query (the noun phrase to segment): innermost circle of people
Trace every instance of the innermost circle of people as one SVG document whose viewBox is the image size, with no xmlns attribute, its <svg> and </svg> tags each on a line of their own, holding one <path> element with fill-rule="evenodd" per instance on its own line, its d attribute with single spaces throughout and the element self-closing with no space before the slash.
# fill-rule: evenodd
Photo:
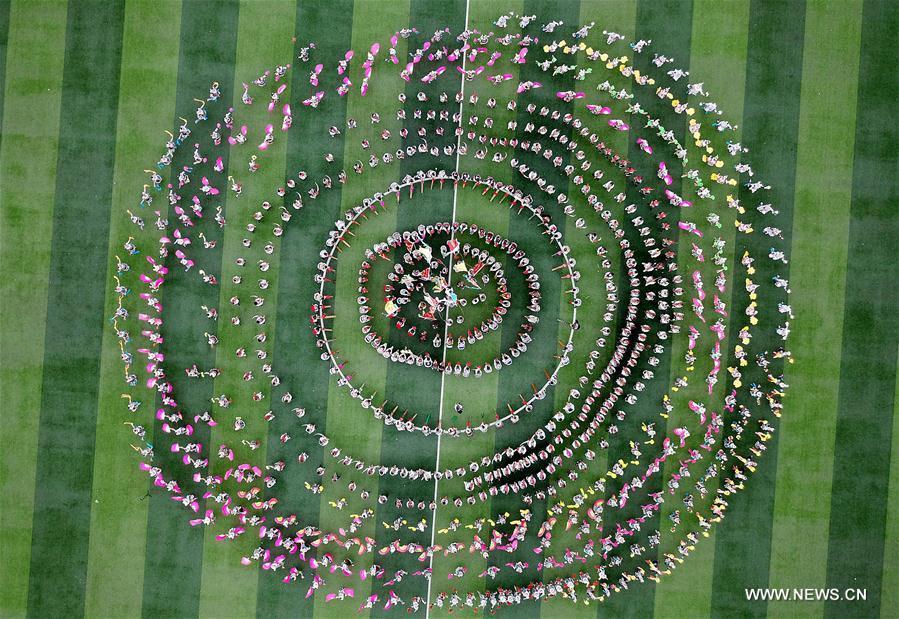
<svg viewBox="0 0 899 619">
<path fill-rule="evenodd" d="M 418 229 L 395 234 L 365 252 L 365 258 L 359 271 L 359 294 L 360 319 L 365 340 L 384 357 L 393 361 L 460 375 L 477 377 L 512 364 L 513 359 L 526 352 L 533 325 L 539 322 L 540 278 L 524 251 L 516 243 L 483 228 L 463 222 L 442 222 L 431 225 L 421 225 Z M 513 302 L 501 260 L 487 250 L 472 244 L 477 239 L 506 253 L 522 272 L 527 288 L 528 312 L 513 345 L 484 364 L 449 362 L 440 357 L 444 350 L 466 351 L 500 327 Z M 386 276 L 387 282 L 383 284 L 384 304 L 382 315 L 398 330 L 413 340 L 429 343 L 437 354 L 414 352 L 405 341 L 398 345 L 391 344 L 389 333 L 381 334 L 372 330 L 373 317 L 367 294 L 373 260 L 391 260 L 392 252 L 399 248 L 406 249 Z M 497 299 L 491 315 L 474 326 L 465 319 L 466 309 L 487 302 L 486 287 L 494 280 Z M 440 234 L 448 239 L 439 245 L 438 255 L 429 243 Z M 468 332 L 454 335 L 453 331 L 460 328 Z M 467 235 L 473 237 L 472 242 L 466 240 Z"/>
</svg>

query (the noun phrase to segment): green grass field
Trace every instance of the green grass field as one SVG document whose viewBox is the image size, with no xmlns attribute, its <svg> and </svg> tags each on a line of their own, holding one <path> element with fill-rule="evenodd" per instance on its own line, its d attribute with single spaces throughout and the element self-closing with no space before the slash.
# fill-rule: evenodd
<svg viewBox="0 0 899 619">
<path fill-rule="evenodd" d="M 155 489 L 137 468 L 122 410 L 121 362 L 110 318 L 115 308 L 112 274 L 131 226 L 127 217 L 164 140 L 217 79 L 224 99 L 239 104 L 242 80 L 297 57 L 291 40 L 314 41 L 325 58 L 336 58 L 411 23 L 427 34 L 441 27 L 490 29 L 498 14 L 510 11 L 614 30 L 675 58 L 725 109 L 750 153 L 755 172 L 775 187 L 790 256 L 793 362 L 783 371 L 790 387 L 777 430 L 746 490 L 731 498 L 728 516 L 671 576 L 627 590 L 594 607 L 554 599 L 496 611 L 508 617 L 882 617 L 899 617 L 899 417 L 897 405 L 899 125 L 894 117 L 899 87 L 899 4 L 891 0 L 802 1 L 694 0 L 317 0 L 0 0 L 0 428 L 0 617 L 353 617 L 369 583 L 356 583 L 356 603 L 331 603 L 237 561 L 254 543 L 218 544 L 211 530 L 187 526 L 185 511 Z M 417 168 L 402 161 L 328 194 L 293 218 L 299 232 L 281 237 L 272 270 L 268 328 L 282 380 L 303 386 L 303 407 L 322 412 L 322 428 L 364 460 L 415 467 L 454 467 L 524 439 L 527 429 L 489 431 L 455 443 L 399 434 L 365 414 L 329 374 L 306 322 L 320 242 L 346 207 Z M 412 374 L 386 362 L 360 340 L 355 304 L 348 300 L 334 320 L 335 346 L 362 361 L 366 386 L 432 420 L 457 401 L 480 420 L 529 387 L 566 336 L 570 309 L 550 259 L 539 260 L 544 310 L 530 350 L 515 365 L 475 381 Z M 375 88 L 368 97 L 339 99 L 266 151 L 266 163 L 238 201 L 227 195 L 228 217 L 266 199 L 272 187 L 299 168 L 322 175 L 325 162 L 306 153 L 334 152 L 339 165 L 369 156 L 356 144 L 329 141 L 321 129 L 396 102 Z M 456 217 L 534 246 L 544 241 L 534 225 L 469 190 L 426 193 L 427 211 L 405 203 L 369 219 L 355 252 L 399 229 Z M 169 339 L 204 331 L 206 320 L 196 309 L 214 294 L 174 277 L 164 290 Z M 323 529 L 344 522 L 326 503 L 339 499 L 335 488 L 313 496 L 303 487 L 312 477 L 297 474 L 278 483 L 281 504 Z M 243 408 L 248 431 L 268 437 L 260 449 L 268 461 L 291 457 L 300 441 L 319 460 L 325 450 L 310 437 L 296 436 L 289 449 L 277 439 L 284 432 L 300 434 L 288 416 L 264 423 L 265 402 Z M 864 601 L 748 601 L 745 588 L 864 588 Z M 232 294 L 242 229 L 231 225 L 198 266 L 220 274 L 222 300 Z M 182 368 L 200 360 L 225 369 L 243 367 L 224 352 L 244 343 L 235 335 L 216 350 L 188 343 L 167 353 L 167 363 Z M 437 510 L 436 522 L 413 536 L 424 545 L 453 518 L 495 517 L 513 505 L 503 496 L 472 506 Z M 252 393 L 236 374 L 225 375 L 184 397 L 184 406 L 202 407 L 214 393 Z M 380 493 L 430 495 L 435 485 L 382 476 Z M 601 274 L 584 271 L 585 316 L 602 312 Z M 387 503 L 361 533 L 388 544 L 384 526 L 400 513 Z M 335 274 L 335 297 L 356 298 L 356 271 L 345 267 Z M 491 355 L 508 347 L 516 332 L 505 328 L 478 345 Z M 565 235 L 581 265 L 595 249 L 569 226 Z M 472 554 L 465 585 L 483 588 L 484 559 Z M 554 393 L 530 414 L 544 422 L 564 396 Z M 229 427 L 217 426 L 202 437 L 210 446 L 235 438 Z M 598 338 L 600 323 L 582 319 L 577 342 Z M 667 355 L 659 370 L 676 377 L 682 347 Z M 425 594 L 421 582 L 408 580 L 396 588 L 403 597 Z M 518 80 L 541 78 L 530 64 L 511 68 Z M 433 573 L 446 574 L 459 563 L 437 555 Z M 381 126 L 398 133 L 403 123 L 386 114 Z M 303 69 L 291 77 L 288 94 L 307 80 Z M 461 481 L 441 481 L 440 492 L 461 491 Z M 515 113 L 496 108 L 497 126 L 515 118 Z M 393 89 L 418 90 L 394 75 Z M 510 283 L 519 293 L 524 286 L 507 268 Z M 377 607 L 360 615 L 399 615 Z M 575 380 L 579 370 L 568 366 L 560 376 Z M 394 571 L 400 560 L 389 556 L 381 563 Z M 266 118 L 263 104 L 248 113 Z M 179 369 L 175 388 L 188 383 Z"/>
</svg>

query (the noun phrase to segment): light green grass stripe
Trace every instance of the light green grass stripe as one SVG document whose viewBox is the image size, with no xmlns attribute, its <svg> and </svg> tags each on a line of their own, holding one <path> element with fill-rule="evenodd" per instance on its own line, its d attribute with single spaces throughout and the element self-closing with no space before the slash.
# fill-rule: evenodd
<svg viewBox="0 0 899 619">
<path fill-rule="evenodd" d="M 805 45 L 797 163 L 791 273 L 791 301 L 796 320 L 792 322 L 791 350 L 801 351 L 801 357 L 784 371 L 791 389 L 780 427 L 769 583 L 774 587 L 826 587 L 827 544 L 814 542 L 828 539 L 834 443 L 840 373 L 840 357 L 831 353 L 841 347 L 850 213 L 862 7 L 861 0 L 841 4 L 841 11 L 834 11 L 831 3 L 820 1 L 807 4 Z M 788 618 L 800 613 L 815 617 L 823 613 L 824 603 L 770 602 L 768 608 L 771 615 Z M 828 96 L 820 96 L 826 83 Z"/>
<path fill-rule="evenodd" d="M 582 276 L 579 284 L 583 304 L 579 309 L 581 328 L 575 334 L 572 362 L 561 372 L 555 400 L 556 408 L 560 408 L 566 399 L 569 388 L 577 384 L 577 377 L 585 372 L 586 352 L 592 348 L 603 324 L 600 318 L 607 302 L 594 245 L 586 238 L 586 231 L 578 230 L 568 222 L 566 226 L 565 243 L 570 246 Z M 636 28 L 636 0 L 609 2 L 602 0 L 581 0 L 579 24 L 598 23 L 594 31 L 605 29 L 619 33 L 632 42 Z M 607 79 L 617 87 L 630 88 L 627 79 L 601 68 L 595 69 L 583 82 L 574 82 L 575 89 L 588 93 L 588 97 L 573 104 L 573 113 L 588 124 L 595 122 L 583 106 L 596 102 L 596 86 Z M 575 603 L 563 598 L 541 599 L 539 610 L 542 619 L 553 619 L 564 616 L 573 619 L 595 618 L 602 605 Z M 559 491 L 557 500 L 569 501 L 579 488 L 588 486 L 605 471 L 608 459 L 608 451 L 599 449 L 593 470 L 596 472 Z M 582 212 L 589 222 L 588 229 L 600 235 L 609 249 L 613 273 L 618 273 L 620 267 L 617 246 L 611 239 L 608 228 L 597 216 Z M 558 530 L 554 533 L 553 544 L 556 556 L 565 547 L 577 548 L 583 544 L 576 539 L 576 529 L 570 531 Z M 627 151 L 627 137 L 623 135 L 606 136 L 606 142 L 615 149 Z M 566 295 L 559 299 L 560 319 L 570 316 L 571 307 Z M 544 570 L 541 575 L 544 581 L 565 575 L 571 570 Z M 573 203 L 583 206 L 583 197 L 573 184 L 569 189 L 569 196 Z M 606 204 L 620 222 L 624 207 L 616 203 Z M 567 339 L 567 324 L 560 324 L 559 340 Z M 575 29 L 576 25 L 566 23 L 561 30 L 566 33 Z M 598 366 L 602 367 L 609 360 L 607 355 L 600 358 Z M 602 169 L 605 163 L 600 159 L 596 165 Z M 553 478 L 561 477 L 562 473 L 558 471 Z M 548 501 L 548 507 L 556 501 Z"/>
<path fill-rule="evenodd" d="M 3 137 L 0 164 L 0 261 L 4 266 L 4 276 L 0 282 L 0 388 L 3 412 L 0 416 L 0 489 L 7 502 L 0 514 L 0 616 L 22 616 L 26 612 L 31 545 L 36 457 L 40 410 L 50 245 L 57 161 L 59 117 L 68 5 L 61 2 L 15 1 L 11 7 L 4 100 Z"/>
<path fill-rule="evenodd" d="M 724 3 L 707 0 L 694 0 L 690 71 L 690 82 L 704 82 L 705 89 L 724 111 L 725 117 L 741 126 L 744 96 L 750 4 L 748 0 Z M 714 528 L 706 538 L 702 538 L 688 560 L 670 575 L 662 579 L 656 586 L 654 616 L 664 618 L 707 616 L 710 611 L 715 557 Z M 677 404 L 667 426 L 679 425 L 678 419 L 685 420 L 696 416 L 686 407 L 686 398 L 672 398 Z M 708 368 L 701 367 L 706 359 L 698 359 L 697 368 L 690 390 L 702 398 L 705 385 L 700 380 Z M 686 350 L 685 346 L 678 346 L 672 362 L 672 377 L 683 374 L 683 354 Z M 727 219 L 727 227 L 715 234 L 725 240 L 730 252 L 734 247 L 734 229 Z M 667 525 L 667 516 L 676 506 L 670 503 L 680 499 L 682 494 L 668 500 L 663 509 L 662 525 Z M 681 236 L 681 256 L 689 256 L 690 238 Z M 661 528 L 663 544 L 671 542 L 672 537 L 667 526 Z M 687 136 L 691 157 L 699 158 L 698 150 L 693 147 L 692 138 Z M 727 365 L 728 350 L 723 349 L 723 366 Z M 666 467 L 666 477 L 676 469 L 672 464 Z M 710 492 L 714 492 L 716 479 L 708 485 Z M 720 410 L 722 403 L 720 398 L 716 405 L 709 408 Z M 740 137 L 739 129 L 731 136 L 737 141 Z M 715 193 L 727 194 L 723 187 Z M 728 297 L 723 294 L 726 303 L 730 306 Z M 711 128 L 704 129 L 707 135 Z"/>
<path fill-rule="evenodd" d="M 242 91 L 237 85 L 234 90 L 235 127 L 246 124 L 249 130 L 247 144 L 232 148 L 228 173 L 244 184 L 244 192 L 239 198 L 228 192 L 226 210 L 231 225 L 225 227 L 221 275 L 222 299 L 256 287 L 256 281 L 263 276 L 271 282 L 262 311 L 252 307 L 240 310 L 242 325 L 252 325 L 252 316 L 257 313 L 267 313 L 266 331 L 272 333 L 274 328 L 278 266 L 276 262 L 264 275 L 255 265 L 264 255 L 256 242 L 249 250 L 243 247 L 241 240 L 246 234 L 244 226 L 250 212 L 259 208 L 263 200 L 270 200 L 277 209 L 275 189 L 284 182 L 287 136 L 277 129 L 274 143 L 264 152 L 257 150 L 267 123 L 280 123 L 280 108 L 271 114 L 267 111 L 268 99 L 264 94 L 271 86 L 254 94 L 255 102 L 251 107 L 240 103 Z M 223 475 L 228 467 L 243 462 L 259 462 L 258 454 L 266 451 L 267 423 L 262 417 L 270 406 L 268 399 L 270 386 L 264 375 L 257 370 L 255 379 L 249 383 L 240 378 L 247 368 L 246 361 L 235 358 L 234 351 L 241 346 L 250 349 L 255 343 L 246 334 L 263 330 L 244 326 L 238 329 L 220 327 L 220 341 L 216 350 L 216 366 L 222 370 L 221 378 L 215 381 L 214 393 L 226 393 L 240 404 L 246 427 L 239 435 L 230 425 L 220 424 L 212 429 L 210 440 L 212 454 L 220 443 L 227 443 L 235 452 L 234 462 L 216 458 L 212 462 L 212 474 Z M 258 544 L 258 539 L 248 535 L 231 542 L 217 542 L 213 536 L 223 531 L 223 527 L 209 527 L 205 532 L 200 592 L 199 616 L 204 617 L 256 616 L 258 568 L 241 566 L 240 558 Z M 292 61 L 296 0 L 277 0 L 264 3 L 244 0 L 240 3 L 234 83 L 249 82 L 265 71 Z M 244 436 L 261 437 L 259 451 L 254 453 L 240 442 Z M 251 155 L 258 155 L 259 170 L 251 174 L 247 167 Z M 247 266 L 241 269 L 234 264 L 238 255 L 247 257 Z M 255 403 L 250 396 L 259 389 L 267 398 Z M 231 277 L 240 274 L 243 279 L 241 284 L 232 284 Z M 289 101 L 289 90 L 284 90 L 282 101 Z M 269 221 L 278 214 L 269 212 Z"/>
<path fill-rule="evenodd" d="M 359 96 L 358 85 L 361 80 L 361 53 L 375 41 L 381 42 L 382 55 L 394 30 L 407 26 L 411 9 L 408 1 L 377 3 L 357 1 L 354 6 L 351 48 L 358 53 L 350 69 L 355 87 L 348 96 L 346 116 L 359 122 L 359 129 L 349 132 L 344 142 L 344 167 L 348 168 L 357 160 L 368 161 L 367 152 L 362 149 L 360 131 L 368 133 L 368 118 L 372 110 L 380 110 L 383 116 L 380 126 L 397 135 L 402 125 L 389 110 L 397 108 L 396 93 L 404 91 L 404 83 L 392 66 L 376 65 L 372 89 L 363 97 Z M 329 386 L 325 428 L 328 435 L 334 439 L 330 445 L 369 463 L 378 463 L 381 450 L 382 424 L 361 407 L 332 376 Z M 396 230 L 398 208 L 393 197 L 384 201 L 391 207 L 371 216 L 356 228 L 351 250 L 347 248 L 337 256 L 334 301 L 351 305 L 358 294 L 357 270 L 365 247 L 384 238 Z M 387 363 L 361 337 L 355 311 L 338 311 L 333 322 L 333 345 L 345 359 L 355 360 L 348 368 L 353 374 L 364 369 L 366 389 L 372 388 L 382 399 L 386 391 Z M 353 469 L 329 466 L 324 476 L 327 481 L 335 470 L 342 475 L 340 483 L 326 484 L 320 503 L 319 527 L 324 531 L 332 531 L 347 524 L 347 515 L 372 506 L 344 489 L 352 479 L 362 488 L 370 488 L 373 497 L 378 491 L 377 480 Z M 341 213 L 359 203 L 364 196 L 382 190 L 399 176 L 399 162 L 389 166 L 367 168 L 363 175 L 351 179 L 341 190 Z M 321 589 L 314 596 L 314 618 L 368 617 L 371 611 L 355 612 L 371 592 L 371 579 L 354 582 L 355 599 L 325 602 L 325 591 Z M 375 538 L 378 529 L 383 529 L 376 518 L 369 518 L 355 535 Z M 341 496 L 349 499 L 348 507 L 341 512 L 328 505 L 328 501 L 337 501 Z M 373 559 L 353 557 L 359 567 L 370 565 Z M 401 40 L 397 50 L 400 58 L 405 57 L 405 41 Z M 328 548 L 338 561 L 343 559 L 340 549 Z"/>
<path fill-rule="evenodd" d="M 899 411 L 899 381 L 896 381 L 896 388 L 894 396 L 894 406 L 892 435 L 890 480 L 889 479 L 883 567 L 880 615 L 881 619 L 888 619 L 899 616 L 899 458 Z"/>
<path fill-rule="evenodd" d="M 602 276 L 594 246 L 587 238 L 585 231 L 578 230 L 569 223 L 566 227 L 565 243 L 571 248 L 571 255 L 576 259 L 582 277 L 579 283 L 583 305 L 579 308 L 581 328 L 575 334 L 572 361 L 561 373 L 556 395 L 556 408 L 560 407 L 566 398 L 569 388 L 576 385 L 578 376 L 584 374 L 588 351 L 592 349 L 605 323 L 599 318 L 606 309 L 607 301 Z M 610 3 L 590 0 L 581 3 L 579 24 L 586 24 L 596 20 L 599 27 L 622 34 L 628 41 L 633 41 L 636 28 L 637 2 L 631 1 Z M 630 79 L 594 66 L 594 72 L 582 82 L 574 82 L 575 89 L 588 93 L 588 97 L 573 104 L 573 113 L 596 130 L 596 121 L 585 109 L 585 103 L 596 103 L 596 88 L 599 83 L 608 80 L 616 87 L 631 88 Z M 538 607 L 542 617 L 549 618 L 562 616 L 579 617 L 592 617 L 605 614 L 607 607 L 580 602 L 576 604 L 561 598 L 543 599 Z M 609 458 L 609 450 L 599 449 L 596 460 L 589 473 L 583 473 L 581 479 L 558 493 L 556 500 L 567 504 L 581 488 L 589 487 L 606 469 Z M 611 273 L 622 273 L 621 257 L 605 223 L 587 209 L 580 212 L 588 220 L 588 230 L 598 233 L 610 251 Z M 578 548 L 584 544 L 577 539 L 577 529 L 555 531 L 553 541 L 556 554 L 563 548 Z M 626 152 L 628 143 L 627 135 L 606 135 L 604 140 L 614 149 Z M 571 568 L 560 570 L 543 570 L 542 577 L 544 581 L 571 573 Z M 624 216 L 623 205 L 611 201 L 606 206 L 619 222 Z M 583 198 L 574 186 L 569 186 L 569 197 L 576 203 L 582 204 Z M 566 297 L 560 299 L 560 319 L 571 310 Z M 596 363 L 598 368 L 608 364 L 610 352 L 607 347 Z M 597 168 L 609 173 L 611 169 L 600 157 L 596 162 Z M 566 338 L 567 325 L 560 324 L 560 341 Z M 562 477 L 563 470 L 553 475 L 553 480 Z M 599 37 L 596 42 L 605 46 L 604 37 Z M 616 332 L 615 321 L 608 325 Z M 547 501 L 547 507 L 557 501 Z"/>
<path fill-rule="evenodd" d="M 142 603 L 148 503 L 138 500 L 146 492 L 146 477 L 136 468 L 137 456 L 126 445 L 135 439 L 121 421 L 132 417 L 120 396 L 122 390 L 122 364 L 118 357 L 117 339 L 111 328 L 106 328 L 103 338 L 95 450 L 85 615 L 90 617 L 139 615 Z M 126 6 L 118 115 L 119 134 L 116 149 L 113 195 L 114 215 L 111 219 L 107 292 L 104 316 L 112 316 L 116 305 L 113 291 L 116 253 L 125 256 L 121 243 L 132 227 L 124 211 L 128 208 L 134 209 L 147 174 L 142 171 L 153 164 L 160 142 L 159 127 L 167 127 L 174 115 L 178 54 L 172 52 L 179 46 L 180 0 L 151 1 L 141 0 Z M 152 402 L 146 401 L 137 414 L 142 420 L 151 418 Z M 136 357 L 137 366 L 143 361 Z"/>
<path fill-rule="evenodd" d="M 559 385 L 556 389 L 555 405 L 558 410 L 564 404 L 570 388 L 577 385 L 577 377 L 585 373 L 586 353 L 592 348 L 601 328 L 604 324 L 600 317 L 605 310 L 607 301 L 601 269 L 594 245 L 587 239 L 586 230 L 577 230 L 569 220 L 566 224 L 565 242 L 571 249 L 571 256 L 576 259 L 582 278 L 578 284 L 583 305 L 578 309 L 581 327 L 575 334 L 572 361 L 560 374 Z M 595 20 L 598 26 L 593 30 L 610 30 L 623 35 L 632 42 L 636 27 L 636 0 L 610 3 L 599 0 L 581 0 L 579 24 L 587 24 Z M 597 103 L 596 86 L 607 79 L 618 87 L 630 88 L 625 77 L 600 67 L 594 67 L 593 72 L 582 82 L 574 82 L 574 89 L 588 93 L 587 98 L 574 102 L 573 107 L 574 114 L 596 129 L 596 122 L 584 107 L 588 103 Z M 541 600 L 539 610 L 542 619 L 552 619 L 563 616 L 573 619 L 596 617 L 598 608 L 596 604 L 575 603 L 559 597 Z M 610 250 L 613 274 L 619 272 L 617 245 L 612 241 L 606 224 L 591 212 L 577 186 L 571 184 L 569 188 L 569 197 L 589 223 L 587 229 L 600 235 Z M 589 486 L 606 470 L 608 450 L 597 449 L 597 458 L 589 473 L 582 473 L 581 479 L 559 492 L 557 499 L 569 503 L 580 488 Z M 576 540 L 577 528 L 570 531 L 558 530 L 553 534 L 554 555 L 558 556 L 564 547 L 579 548 L 584 542 Z M 627 137 L 606 135 L 606 142 L 614 148 L 627 151 Z M 571 311 L 568 295 L 564 295 L 559 299 L 560 319 L 565 320 Z M 571 569 L 542 571 L 542 579 L 546 581 L 572 573 Z M 623 206 L 613 202 L 607 206 L 620 221 L 623 214 Z M 567 339 L 568 324 L 560 324 L 559 341 Z M 573 24 L 564 24 L 566 34 L 577 27 Z M 600 358 L 598 366 L 603 367 L 608 360 L 607 355 Z M 596 165 L 602 169 L 606 163 L 600 158 Z M 564 475 L 561 470 L 554 475 L 554 479 Z M 556 501 L 547 501 L 548 508 Z M 581 147 L 587 150 L 585 141 Z"/>
</svg>

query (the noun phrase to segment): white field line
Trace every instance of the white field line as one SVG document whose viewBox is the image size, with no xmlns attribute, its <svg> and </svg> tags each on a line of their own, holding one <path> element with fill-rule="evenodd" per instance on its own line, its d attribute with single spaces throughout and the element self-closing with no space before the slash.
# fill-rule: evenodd
<svg viewBox="0 0 899 619">
<path fill-rule="evenodd" d="M 436 519 L 438 504 L 438 481 L 435 477 L 434 483 L 433 508 L 431 523 L 431 537 L 430 546 L 434 546 L 437 523 Z M 468 51 L 463 54 L 462 66 L 463 76 L 461 82 L 459 112 L 459 128 L 463 126 L 463 112 L 465 88 L 465 74 Z M 429 575 L 425 609 L 426 613 L 425 619 L 429 619 L 431 592 L 434 577 L 433 570 L 433 552 L 429 558 Z M 446 372 L 442 372 L 438 416 L 438 427 L 440 427 L 443 412 Z M 447 310 L 442 347 L 442 359 L 445 364 L 447 351 L 446 342 L 449 325 L 449 308 Z M 452 223 L 455 223 L 456 218 L 458 191 L 458 184 L 455 183 L 453 192 Z M 437 451 L 434 472 L 440 471 L 440 452 L 442 433 L 437 434 Z M 458 172 L 460 157 L 459 148 L 462 137 L 461 133 L 457 137 L 455 171 Z M 451 283 L 453 268 L 453 254 L 450 254 L 447 280 L 448 288 Z M 469 4 L 470 0 L 466 0 L 465 21 L 465 31 L 469 29 Z M 451 240 L 454 239 L 454 230 L 451 226 Z"/>
</svg>

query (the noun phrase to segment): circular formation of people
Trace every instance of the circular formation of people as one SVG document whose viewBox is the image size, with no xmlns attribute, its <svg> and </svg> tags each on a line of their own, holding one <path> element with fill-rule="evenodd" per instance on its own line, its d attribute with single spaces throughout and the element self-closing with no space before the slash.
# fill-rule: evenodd
<svg viewBox="0 0 899 619">
<path fill-rule="evenodd" d="M 112 319 L 124 366 L 124 419 L 139 465 L 159 491 L 186 508 L 190 526 L 214 528 L 216 540 L 248 549 L 241 560 L 299 588 L 306 597 L 350 601 L 365 608 L 489 612 L 499 607 L 555 597 L 578 602 L 600 601 L 647 580 L 658 581 L 687 559 L 717 523 L 723 521 L 733 494 L 742 491 L 773 435 L 787 385 L 783 365 L 793 361 L 786 347 L 791 318 L 787 258 L 773 190 L 754 174 L 738 129 L 696 77 L 653 48 L 595 24 L 568 24 L 532 15 L 500 14 L 489 30 L 420 32 L 413 26 L 340 56 L 324 58 L 315 42 L 296 42 L 297 57 L 287 64 L 261 69 L 241 90 L 213 82 L 192 118 L 170 133 L 138 199 L 125 211 L 134 226 L 120 244 Z M 308 307 L 308 327 L 330 384 L 351 396 L 347 403 L 384 424 L 385 441 L 434 441 L 438 456 L 433 467 L 383 462 L 340 433 L 328 434 L 324 411 L 304 403 L 316 387 L 312 379 L 293 385 L 278 367 L 274 325 L 277 304 Z M 494 372 L 540 374 L 522 377 L 523 393 L 484 404 L 489 414 L 480 418 L 457 401 L 452 413 L 425 417 L 393 390 L 388 398 L 373 388 L 372 354 L 411 376 L 478 382 Z M 277 269 L 298 268 L 281 257 L 282 242 L 296 229 L 325 221 L 307 298 L 283 299 Z M 300 158 L 305 168 L 265 177 L 272 153 L 299 126 L 322 137 Z M 331 514 L 320 523 L 297 514 L 278 498 L 287 483 Z M 452 454 L 457 441 L 489 435 L 491 449 L 440 468 L 441 454 Z M 414 223 L 386 234 L 367 231 L 385 212 Z M 483 221 L 494 212 L 520 222 L 499 234 Z M 389 476 L 404 479 L 390 495 L 378 483 Z M 452 212 L 430 208 L 452 192 Z M 456 202 L 469 205 L 464 218 L 456 218 Z M 346 107 L 339 126 L 331 107 Z M 385 167 L 393 181 L 378 187 Z M 468 439 L 461 454 L 481 444 Z"/>
</svg>

